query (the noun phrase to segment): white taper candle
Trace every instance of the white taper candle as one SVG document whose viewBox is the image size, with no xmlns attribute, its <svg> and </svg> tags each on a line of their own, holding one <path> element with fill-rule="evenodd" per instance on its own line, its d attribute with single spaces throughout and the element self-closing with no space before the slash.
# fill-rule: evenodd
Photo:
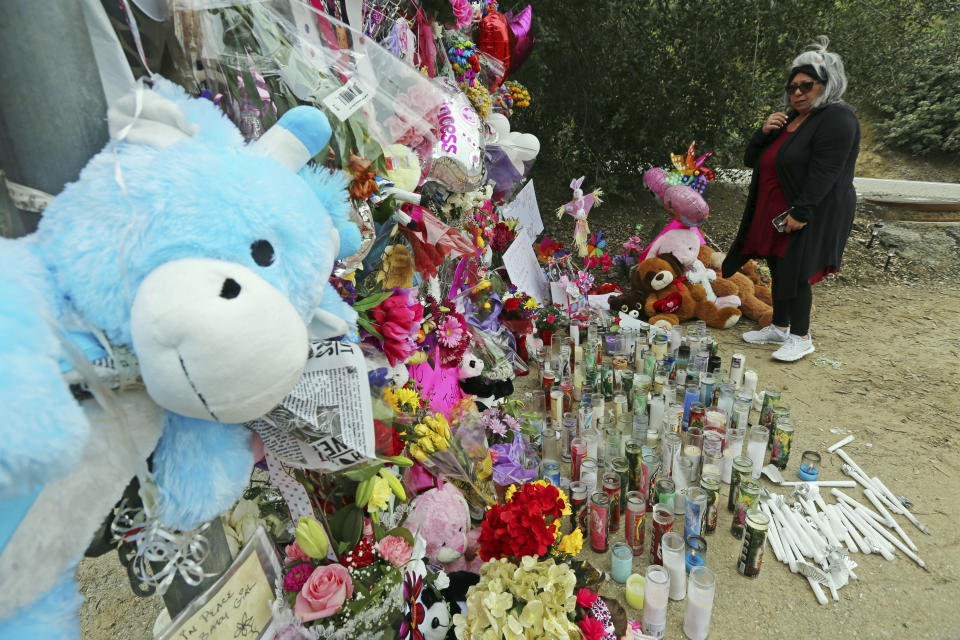
<svg viewBox="0 0 960 640">
<path fill-rule="evenodd" d="M 827 448 L 827 453 L 832 453 L 838 449 L 849 443 L 854 440 L 854 435 L 849 435 L 836 443 Z"/>
</svg>

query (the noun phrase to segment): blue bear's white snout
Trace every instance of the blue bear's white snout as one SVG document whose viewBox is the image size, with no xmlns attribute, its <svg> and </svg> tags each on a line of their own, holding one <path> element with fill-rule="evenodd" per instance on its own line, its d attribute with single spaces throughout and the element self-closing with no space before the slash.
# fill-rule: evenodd
<svg viewBox="0 0 960 640">
<path fill-rule="evenodd" d="M 131 313 L 132 340 L 147 391 L 156 403 L 171 411 L 190 417 L 232 423 L 249 421 L 269 411 L 291 390 L 303 371 L 308 350 L 307 328 L 296 310 L 282 293 L 253 271 L 240 264 L 210 259 L 181 259 L 161 265 L 145 278 L 137 291 Z"/>
</svg>

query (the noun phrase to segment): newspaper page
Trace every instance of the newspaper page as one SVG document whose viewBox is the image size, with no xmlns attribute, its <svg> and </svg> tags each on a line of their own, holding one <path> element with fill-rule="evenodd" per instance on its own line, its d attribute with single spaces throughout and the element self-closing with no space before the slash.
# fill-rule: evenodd
<svg viewBox="0 0 960 640">
<path fill-rule="evenodd" d="M 303 374 L 293 389 L 279 405 L 262 417 L 246 424 L 260 435 L 266 448 L 286 465 L 299 468 L 332 471 L 339 470 L 376 456 L 371 399 L 366 365 L 360 346 L 352 343 L 335 341 L 313 341 L 310 346 L 310 354 Z"/>
</svg>

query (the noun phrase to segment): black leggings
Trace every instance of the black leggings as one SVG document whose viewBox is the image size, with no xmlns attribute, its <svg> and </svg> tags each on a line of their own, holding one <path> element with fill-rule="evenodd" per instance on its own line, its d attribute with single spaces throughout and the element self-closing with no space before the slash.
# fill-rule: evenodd
<svg viewBox="0 0 960 640">
<path fill-rule="evenodd" d="M 792 297 L 784 297 L 778 296 L 778 274 L 780 258 L 770 256 L 766 258 L 771 273 L 773 306 L 773 324 L 780 327 L 790 327 L 790 333 L 799 336 L 808 335 L 812 302 L 812 289 L 808 281 L 804 280 L 797 283 L 795 292 Z"/>
</svg>

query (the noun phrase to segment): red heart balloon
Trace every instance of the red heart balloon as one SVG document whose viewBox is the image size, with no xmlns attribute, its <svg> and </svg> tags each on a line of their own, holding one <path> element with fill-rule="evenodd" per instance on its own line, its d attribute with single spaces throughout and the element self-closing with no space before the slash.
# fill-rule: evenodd
<svg viewBox="0 0 960 640">
<path fill-rule="evenodd" d="M 510 69 L 511 59 L 510 36 L 510 30 L 505 16 L 497 11 L 491 11 L 482 18 L 477 40 L 477 49 L 503 63 L 503 71 L 489 90 L 496 90 L 504 80 Z"/>
</svg>

